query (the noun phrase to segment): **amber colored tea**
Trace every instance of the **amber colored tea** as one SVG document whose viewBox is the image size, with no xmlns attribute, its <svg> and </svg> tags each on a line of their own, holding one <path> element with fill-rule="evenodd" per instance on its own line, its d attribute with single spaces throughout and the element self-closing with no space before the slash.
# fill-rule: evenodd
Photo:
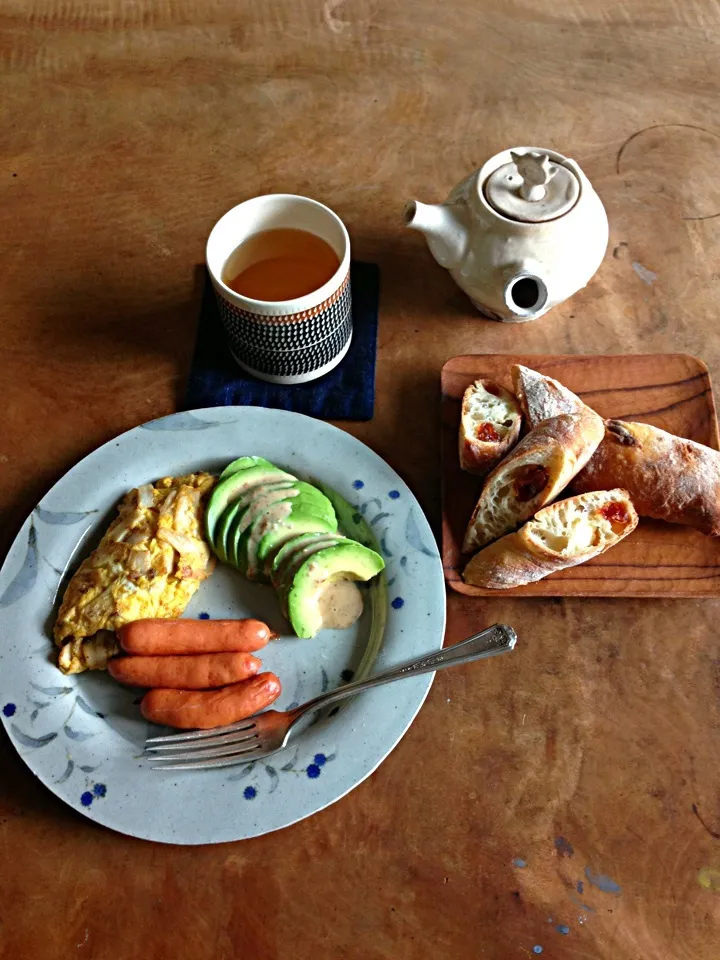
<svg viewBox="0 0 720 960">
<path fill-rule="evenodd" d="M 234 291 L 243 296 L 264 301 L 280 301 L 298 298 L 317 290 L 333 277 L 340 264 L 337 254 L 327 242 L 311 233 L 298 229 L 282 228 L 258 232 L 239 245 L 227 260 L 223 269 L 223 281 Z"/>
</svg>

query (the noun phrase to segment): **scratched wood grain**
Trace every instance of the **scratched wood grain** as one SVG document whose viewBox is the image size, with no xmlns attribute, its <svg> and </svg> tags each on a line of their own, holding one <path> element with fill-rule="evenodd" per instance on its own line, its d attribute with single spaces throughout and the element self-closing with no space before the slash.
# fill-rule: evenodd
<svg viewBox="0 0 720 960">
<path fill-rule="evenodd" d="M 555 356 L 462 355 L 447 361 L 442 370 L 442 435 L 443 481 L 442 557 L 446 581 L 454 591 L 471 596 L 498 596 L 498 592 L 464 583 L 461 573 L 468 559 L 461 549 L 465 530 L 483 482 L 460 469 L 457 451 L 457 437 L 462 395 L 472 381 L 486 377 L 512 389 L 510 366 L 518 362 L 559 380 L 603 416 L 649 423 L 675 434 L 718 449 L 718 426 L 709 371 L 702 361 L 686 355 Z M 683 597 L 708 598 L 720 596 L 720 538 L 712 538 L 685 527 L 642 518 L 635 532 L 610 551 L 584 564 L 554 574 L 538 582 L 501 592 L 516 596 Z"/>
</svg>

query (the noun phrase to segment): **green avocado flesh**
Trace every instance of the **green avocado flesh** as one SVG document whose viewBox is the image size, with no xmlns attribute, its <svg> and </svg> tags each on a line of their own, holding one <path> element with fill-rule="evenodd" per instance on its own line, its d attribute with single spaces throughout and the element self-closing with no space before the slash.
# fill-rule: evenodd
<svg viewBox="0 0 720 960">
<path fill-rule="evenodd" d="M 284 612 L 286 612 L 285 600 L 294 575 L 307 558 L 318 552 L 345 540 L 342 535 L 325 533 L 307 543 L 298 545 L 288 553 L 276 572 L 274 581 Z"/>
<path fill-rule="evenodd" d="M 301 481 L 295 481 L 289 489 L 272 492 L 259 488 L 255 497 L 242 512 L 238 513 L 227 534 L 227 558 L 250 579 L 267 580 L 265 569 L 270 567 L 274 558 L 274 551 L 295 534 L 317 531 L 336 531 L 337 525 L 334 511 L 327 498 L 316 489 Z"/>
<path fill-rule="evenodd" d="M 337 580 L 369 580 L 384 569 L 384 561 L 373 549 L 338 533 L 336 507 L 339 501 L 354 523 L 357 519 L 343 499 L 328 488 L 300 480 L 260 457 L 240 457 L 226 467 L 209 499 L 205 520 L 208 539 L 219 558 L 235 567 L 249 579 L 262 582 L 272 581 L 284 611 L 298 637 L 312 637 L 322 628 L 323 615 L 319 599 L 325 587 Z M 335 593 L 331 602 L 339 602 Z"/>
<path fill-rule="evenodd" d="M 261 466 L 272 467 L 273 465 L 268 461 L 261 457 L 251 456 L 245 456 L 232 461 L 223 471 L 220 475 L 219 482 L 222 482 L 232 475 L 252 466 Z"/>
<path fill-rule="evenodd" d="M 285 480 L 266 484 L 261 487 L 252 487 L 226 507 L 215 527 L 213 546 L 218 557 L 225 562 L 229 562 L 229 554 L 230 532 L 236 519 L 242 516 L 253 502 L 260 494 L 261 489 L 265 495 L 272 495 L 279 500 L 285 499 L 288 495 L 288 491 L 293 490 L 295 481 Z"/>
<path fill-rule="evenodd" d="M 344 579 L 367 581 L 384 570 L 384 561 L 376 552 L 354 541 L 345 540 L 317 551 L 306 558 L 291 575 L 291 582 L 286 582 L 283 589 L 287 591 L 286 601 L 288 618 L 298 637 L 307 638 L 313 637 L 322 627 L 323 623 L 318 601 L 320 593 L 329 583 Z"/>
<path fill-rule="evenodd" d="M 208 540 L 214 544 L 216 527 L 223 512 L 231 502 L 237 499 L 248 490 L 261 484 L 283 480 L 296 481 L 295 477 L 271 465 L 267 467 L 261 464 L 249 467 L 232 474 L 223 481 L 219 482 L 212 491 L 208 502 L 205 519 L 205 524 Z"/>
</svg>

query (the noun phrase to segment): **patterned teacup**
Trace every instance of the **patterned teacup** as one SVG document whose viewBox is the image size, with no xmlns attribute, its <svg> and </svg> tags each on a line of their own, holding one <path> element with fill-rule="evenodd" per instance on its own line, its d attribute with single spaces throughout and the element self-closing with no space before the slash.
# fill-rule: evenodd
<svg viewBox="0 0 720 960">
<path fill-rule="evenodd" d="M 263 380 L 284 384 L 298 384 L 318 378 L 333 369 L 347 353 L 352 335 L 351 297 L 349 271 L 350 263 L 350 242 L 346 228 L 338 216 L 326 206 L 312 199 L 288 194 L 271 194 L 247 200 L 228 211 L 214 226 L 207 243 L 206 260 L 233 357 L 244 370 Z M 302 230 L 315 235 L 329 245 L 338 257 L 339 265 L 332 277 L 316 290 L 294 299 L 273 301 L 256 299 L 240 294 L 228 286 L 223 271 L 228 259 L 241 244 L 258 233 L 278 229 Z"/>
</svg>

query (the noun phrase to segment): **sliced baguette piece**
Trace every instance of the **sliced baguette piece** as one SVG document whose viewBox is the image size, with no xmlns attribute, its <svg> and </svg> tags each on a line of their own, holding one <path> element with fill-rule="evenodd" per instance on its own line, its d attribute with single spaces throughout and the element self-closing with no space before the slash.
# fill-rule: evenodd
<svg viewBox="0 0 720 960">
<path fill-rule="evenodd" d="M 486 480 L 466 532 L 463 551 L 469 553 L 515 529 L 557 497 L 587 462 L 603 437 L 604 425 L 600 417 L 588 408 L 584 413 L 577 415 L 564 414 L 545 421 L 531 431 L 495 469 Z"/>
<path fill-rule="evenodd" d="M 532 429 L 545 420 L 563 414 L 580 414 L 589 409 L 583 401 L 559 382 L 530 368 L 518 364 L 512 366 L 511 371 L 515 392 L 528 427 Z"/>
<path fill-rule="evenodd" d="M 639 515 L 693 527 L 711 536 L 720 536 L 720 452 L 690 440 L 681 438 L 648 424 L 610 419 L 605 422 L 605 438 L 585 468 L 574 480 L 573 489 L 577 493 L 620 486 L 627 488 Z"/>
<path fill-rule="evenodd" d="M 590 492 L 558 502 L 544 508 L 518 531 L 502 538 L 479 552 L 468 564 L 463 573 L 464 582 L 489 589 L 507 589 L 537 581 L 557 571 L 583 563 L 599 555 L 616 544 L 634 530 L 638 522 L 637 513 L 627 492 L 622 489 Z"/>
<path fill-rule="evenodd" d="M 461 469 L 483 477 L 505 456 L 518 440 L 521 424 L 520 408 L 514 396 L 494 381 L 481 378 L 466 389 L 463 396 L 459 434 L 459 456 Z"/>
</svg>

